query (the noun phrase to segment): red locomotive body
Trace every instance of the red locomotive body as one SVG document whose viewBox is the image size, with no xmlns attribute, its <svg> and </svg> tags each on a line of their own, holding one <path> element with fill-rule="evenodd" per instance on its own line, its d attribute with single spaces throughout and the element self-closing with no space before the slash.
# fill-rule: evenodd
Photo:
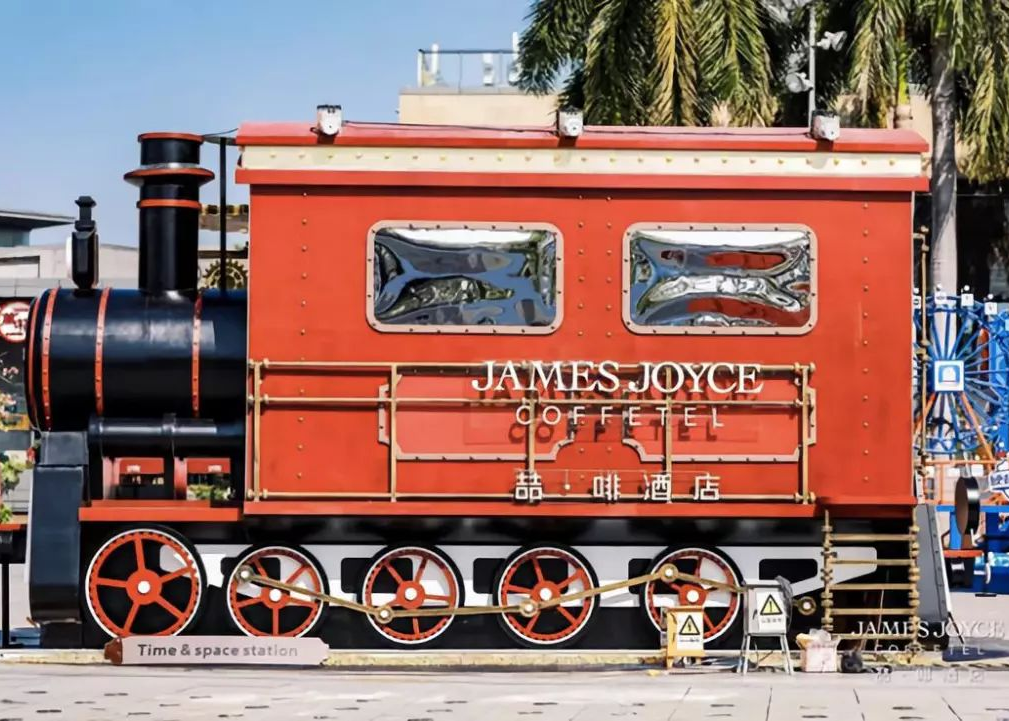
<svg viewBox="0 0 1009 721">
<path fill-rule="evenodd" d="M 921 138 L 902 131 L 847 130 L 831 144 L 792 129 L 589 129 L 568 139 L 546 129 L 491 129 L 345 123 L 334 137 L 302 123 L 244 125 L 237 180 L 252 186 L 246 369 L 234 370 L 242 296 L 198 293 L 181 278 L 149 275 L 137 300 L 112 293 L 110 304 L 170 329 L 143 337 L 180 385 L 140 393 L 143 418 L 122 419 L 122 392 L 103 373 L 104 295 L 49 293 L 32 307 L 29 364 L 43 444 L 40 482 L 81 506 L 61 574 L 47 585 L 40 564 L 32 604 L 52 626 L 78 612 L 88 643 L 109 635 L 221 630 L 258 635 L 321 634 L 333 646 L 445 644 L 452 647 L 549 646 L 636 648 L 653 646 L 669 605 L 703 605 L 706 640 L 725 644 L 739 637 L 742 583 L 786 577 L 804 614 L 794 628 L 849 624 L 866 605 L 901 606 L 900 621 L 920 619 L 910 397 L 911 211 L 914 191 L 924 188 Z M 185 269 L 189 239 L 182 221 L 160 224 L 145 207 L 190 212 L 197 184 L 191 135 L 143 135 L 145 166 L 130 176 L 148 177 L 177 153 L 193 180 L 142 187 L 141 220 L 150 246 Z M 176 476 L 150 495 L 123 492 L 108 469 L 126 458 L 155 457 Z M 231 496 L 207 502 L 186 497 L 187 474 L 211 465 L 231 473 Z M 41 548 L 66 513 L 48 509 L 33 517 Z M 245 375 L 245 422 L 230 401 Z M 143 360 L 115 351 L 124 374 Z M 658 575 L 672 565 L 683 577 L 667 584 Z M 59 331 L 82 318 L 90 331 Z M 94 365 L 94 383 L 79 387 Z"/>
<path fill-rule="evenodd" d="M 585 516 L 814 516 L 824 504 L 859 508 L 858 514 L 904 513 L 914 502 L 909 448 L 911 372 L 906 357 L 911 331 L 903 313 L 911 283 L 910 193 L 921 185 L 919 138 L 910 134 L 851 131 L 829 150 L 794 131 L 678 132 L 591 130 L 571 145 L 547 131 L 490 131 L 351 125 L 331 144 L 321 143 L 306 125 L 250 125 L 238 135 L 245 152 L 238 178 L 253 185 L 249 358 L 261 371 L 258 458 L 246 513 L 276 513 L 287 501 L 313 499 L 297 513 Z M 415 228 L 428 239 L 467 228 L 474 240 L 456 255 L 500 234 L 544 227 L 556 242 L 556 315 L 548 325 L 448 324 L 423 326 L 375 321 L 377 235 Z M 691 254 L 706 265 L 699 282 L 749 273 L 761 280 L 788 263 L 772 242 L 749 250 L 741 243 L 776 236 L 802 239 L 804 308 L 789 311 L 734 289 L 684 293 L 693 315 L 724 312 L 732 325 L 634 324 L 629 311 L 637 238 L 672 238 L 657 255 Z M 612 361 L 637 374 L 643 362 L 756 364 L 762 369 L 760 393 L 716 393 L 725 384 L 693 383 L 688 375 L 671 396 L 668 451 L 664 425 L 654 405 L 640 411 L 640 426 L 630 428 L 622 404 L 662 401 L 662 392 L 583 392 L 587 405 L 571 400 L 592 382 L 555 384 L 532 393 L 476 392 L 473 387 L 486 361 Z M 542 478 L 544 501 L 522 507 L 512 502 L 517 469 L 533 467 Z M 642 474 L 672 470 L 673 503 L 643 502 Z M 718 475 L 721 502 L 702 507 L 686 500 L 700 474 Z M 618 504 L 591 498 L 593 477 L 620 474 L 623 489 Z M 560 384 L 567 421 L 572 405 L 584 405 L 584 419 L 561 423 L 553 410 Z M 390 451 L 389 430 L 396 427 L 396 451 Z M 515 418 L 523 398 L 530 410 Z"/>
</svg>

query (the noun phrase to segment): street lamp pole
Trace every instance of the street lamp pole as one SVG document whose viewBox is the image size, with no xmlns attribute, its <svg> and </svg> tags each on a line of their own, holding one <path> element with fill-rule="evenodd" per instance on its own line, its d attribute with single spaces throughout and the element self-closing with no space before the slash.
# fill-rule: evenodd
<svg viewBox="0 0 1009 721">
<path fill-rule="evenodd" d="M 811 2 L 808 7 L 809 11 L 808 16 L 808 78 L 809 82 L 808 99 L 808 110 L 807 125 L 811 124 L 816 102 L 816 59 L 815 54 L 816 46 L 816 21 L 815 2 Z"/>
<path fill-rule="evenodd" d="M 785 78 L 785 83 L 788 90 L 794 94 L 807 93 L 807 122 L 811 128 L 816 105 L 816 49 L 839 51 L 847 38 L 847 31 L 824 32 L 823 37 L 817 40 L 817 23 L 816 4 L 819 0 L 776 0 L 776 4 L 768 4 L 767 7 L 773 9 L 773 15 L 777 21 L 795 27 L 792 23 L 799 23 L 798 15 L 803 9 L 807 10 L 807 70 L 805 74 L 797 69 L 801 63 L 801 50 L 789 57 L 789 64 L 792 69 Z"/>
</svg>

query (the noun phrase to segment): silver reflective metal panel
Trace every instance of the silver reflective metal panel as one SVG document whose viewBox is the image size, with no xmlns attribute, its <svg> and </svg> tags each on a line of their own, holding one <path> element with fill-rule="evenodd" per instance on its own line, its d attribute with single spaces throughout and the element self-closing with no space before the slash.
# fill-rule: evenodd
<svg viewBox="0 0 1009 721">
<path fill-rule="evenodd" d="M 812 319 L 811 232 L 805 229 L 662 229 L 631 228 L 629 241 L 630 267 L 629 321 L 635 326 L 800 329 L 808 326 Z"/>
<path fill-rule="evenodd" d="M 375 233 L 373 246 L 374 294 L 374 318 L 380 324 L 411 326 L 492 326 L 537 327 L 551 326 L 557 317 L 557 236 L 553 231 L 476 228 L 431 228 L 379 227 Z"/>
</svg>

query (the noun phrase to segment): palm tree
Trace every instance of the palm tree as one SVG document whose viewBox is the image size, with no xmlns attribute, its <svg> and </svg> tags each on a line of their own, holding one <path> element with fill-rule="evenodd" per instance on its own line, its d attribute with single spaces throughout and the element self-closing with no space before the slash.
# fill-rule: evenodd
<svg viewBox="0 0 1009 721">
<path fill-rule="evenodd" d="M 521 71 L 519 86 L 538 94 L 553 91 L 562 74 L 567 74 L 561 93 L 561 104 L 583 108 L 588 123 L 635 125 L 660 124 L 705 124 L 716 111 L 724 110 L 733 123 L 741 125 L 764 125 L 772 122 L 777 108 L 771 70 L 771 21 L 761 0 L 535 0 L 520 45 Z"/>
<path fill-rule="evenodd" d="M 959 141 L 961 156 L 959 171 L 970 180 L 984 182 L 1003 179 L 1009 174 L 1009 76 L 1005 73 L 1009 55 L 1009 0 L 845 0 L 855 13 L 855 37 L 850 57 L 850 86 L 859 99 L 859 118 L 868 125 L 884 125 L 887 112 L 907 102 L 908 82 L 918 81 L 927 87 L 931 102 L 933 133 L 932 173 L 931 177 L 932 229 L 931 283 L 955 291 L 957 284 L 956 194 L 958 170 L 957 147 Z"/>
<path fill-rule="evenodd" d="M 788 95 L 780 85 L 791 57 L 806 42 L 800 17 L 791 28 L 775 24 L 765 6 L 776 0 L 534 0 L 520 45 L 521 69 L 520 86 L 535 93 L 551 92 L 563 75 L 560 103 L 584 109 L 587 122 L 599 124 L 707 124 L 725 115 L 738 126 L 806 122 L 800 97 Z M 883 126 L 896 107 L 907 104 L 909 81 L 928 86 L 933 118 L 931 283 L 956 288 L 956 217 L 957 141 L 962 152 L 959 170 L 970 180 L 987 182 L 1009 177 L 1009 0 L 813 0 L 824 27 L 847 30 L 854 40 L 847 55 L 822 56 L 817 75 L 818 107 L 825 107 L 835 98 L 853 93 L 857 100 L 857 119 L 861 124 Z"/>
</svg>

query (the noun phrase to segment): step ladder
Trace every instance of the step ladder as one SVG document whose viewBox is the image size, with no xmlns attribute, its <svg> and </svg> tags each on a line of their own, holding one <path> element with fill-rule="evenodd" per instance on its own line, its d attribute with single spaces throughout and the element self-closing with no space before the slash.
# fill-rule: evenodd
<svg viewBox="0 0 1009 721">
<path fill-rule="evenodd" d="M 917 525 L 913 513 L 907 533 L 837 533 L 831 524 L 829 511 L 825 511 L 823 530 L 823 564 L 822 577 L 824 584 L 821 599 L 823 614 L 822 625 L 835 639 L 856 640 L 860 649 L 864 650 L 867 642 L 874 641 L 875 650 L 879 650 L 880 642 L 906 642 L 906 648 L 913 651 L 917 646 L 918 613 L 919 601 L 918 583 L 920 576 L 918 561 L 919 546 Z M 838 548 L 847 545 L 874 545 L 878 543 L 906 543 L 907 557 L 866 559 L 838 558 Z M 896 571 L 887 573 L 888 580 L 883 582 L 835 582 L 835 568 L 841 565 L 882 567 L 907 570 L 904 575 Z M 849 591 L 862 592 L 864 597 L 878 597 L 878 605 L 846 606 L 836 604 L 836 593 Z M 854 624 L 844 624 L 858 628 L 857 620 L 863 620 L 863 626 L 874 630 L 870 632 L 853 632 L 849 630 L 834 634 L 834 627 L 838 617 L 855 618 Z M 890 577 L 896 574 L 906 576 L 906 581 L 895 582 Z"/>
</svg>

